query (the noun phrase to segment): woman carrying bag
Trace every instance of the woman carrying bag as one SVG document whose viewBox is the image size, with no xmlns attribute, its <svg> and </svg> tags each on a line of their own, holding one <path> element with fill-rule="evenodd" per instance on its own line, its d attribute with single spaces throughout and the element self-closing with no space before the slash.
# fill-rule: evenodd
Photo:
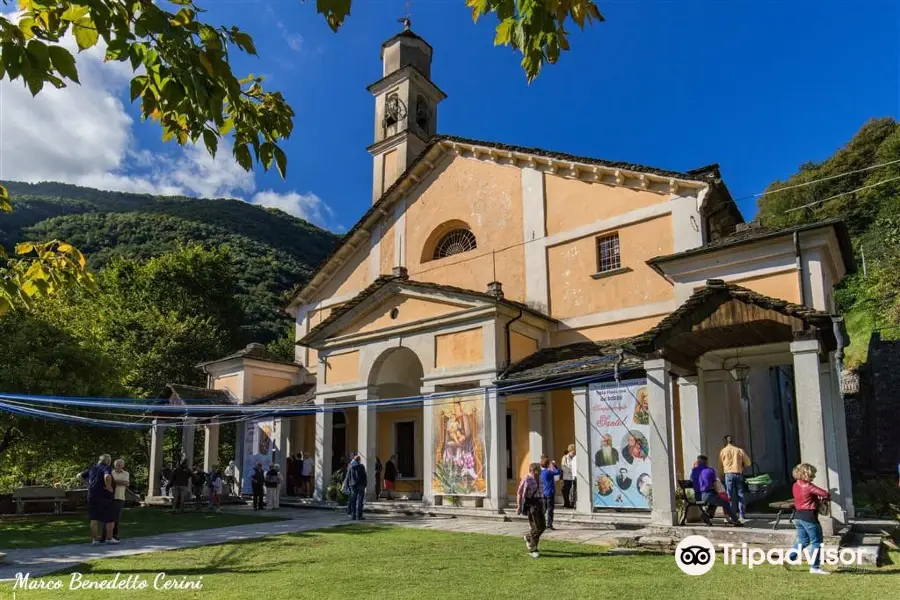
<svg viewBox="0 0 900 600">
<path fill-rule="evenodd" d="M 795 549 L 791 551 L 790 556 L 795 559 L 808 545 L 811 559 L 810 574 L 828 575 L 829 573 L 820 568 L 822 548 L 823 532 L 818 519 L 819 514 L 828 515 L 830 511 L 829 505 L 830 495 L 828 491 L 815 486 L 812 482 L 816 474 L 816 467 L 802 462 L 793 469 L 792 474 L 795 480 L 792 490 L 795 509 L 794 524 L 797 530 L 797 540 Z"/>
</svg>

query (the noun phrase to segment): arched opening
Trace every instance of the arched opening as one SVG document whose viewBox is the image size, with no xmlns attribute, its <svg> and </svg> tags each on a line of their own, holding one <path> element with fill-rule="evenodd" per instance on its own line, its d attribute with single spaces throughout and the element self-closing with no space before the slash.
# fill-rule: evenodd
<svg viewBox="0 0 900 600">
<path fill-rule="evenodd" d="M 376 412 L 375 441 L 376 455 L 384 466 L 383 474 L 389 471 L 387 463 L 393 457 L 393 468 L 397 475 L 390 497 L 415 499 L 422 495 L 423 452 L 424 435 L 422 406 L 417 403 L 393 406 L 389 404 L 380 406 Z M 374 387 L 379 399 L 415 397 L 420 395 L 424 371 L 421 361 L 414 351 L 404 347 L 388 349 L 375 361 L 368 378 L 369 387 Z"/>
<path fill-rule="evenodd" d="M 451 220 L 440 225 L 430 234 L 423 248 L 421 262 L 427 262 L 433 260 L 437 260 L 477 249 L 477 241 L 476 237 L 467 223 L 461 220 Z"/>
</svg>

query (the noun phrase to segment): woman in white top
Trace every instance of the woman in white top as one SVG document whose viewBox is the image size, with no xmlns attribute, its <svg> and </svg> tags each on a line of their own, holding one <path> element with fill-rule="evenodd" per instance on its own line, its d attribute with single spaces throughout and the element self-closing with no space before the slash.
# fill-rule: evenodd
<svg viewBox="0 0 900 600">
<path fill-rule="evenodd" d="M 577 484 L 576 448 L 574 444 L 569 444 L 566 454 L 562 458 L 561 463 L 563 484 L 562 488 L 562 492 L 564 503 L 564 508 L 575 508 L 575 492 Z"/>
<path fill-rule="evenodd" d="M 115 461 L 112 476 L 114 487 L 114 515 L 115 517 L 113 531 L 113 538 L 117 543 L 119 540 L 119 523 L 126 496 L 126 490 L 130 482 L 130 477 L 128 472 L 124 470 L 125 461 L 121 458 Z"/>
</svg>

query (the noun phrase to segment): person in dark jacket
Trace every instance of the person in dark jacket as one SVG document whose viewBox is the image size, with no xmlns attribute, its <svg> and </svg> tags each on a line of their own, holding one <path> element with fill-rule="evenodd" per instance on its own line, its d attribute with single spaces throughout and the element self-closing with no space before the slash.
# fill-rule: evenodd
<svg viewBox="0 0 900 600">
<path fill-rule="evenodd" d="M 200 510 L 203 504 L 202 497 L 203 490 L 207 480 L 206 474 L 202 471 L 198 465 L 195 465 L 191 477 L 191 491 L 194 496 L 196 504 L 195 509 Z"/>
<path fill-rule="evenodd" d="M 375 499 L 379 499 L 381 494 L 383 480 L 382 477 L 383 470 L 383 466 L 379 458 L 376 455 L 375 462 L 375 493 L 374 495 Z"/>
<path fill-rule="evenodd" d="M 190 492 L 191 473 L 186 461 L 182 461 L 176 468 L 172 475 L 172 485 L 174 508 L 175 512 L 183 512 Z"/>
<path fill-rule="evenodd" d="M 393 495 L 396 483 L 397 476 L 398 474 L 396 466 L 396 455 L 391 455 L 384 468 L 384 491 L 388 499 L 393 500 L 394 496 Z"/>
<path fill-rule="evenodd" d="M 264 506 L 265 474 L 261 462 L 257 462 L 250 476 L 253 500 L 253 510 L 262 510 Z"/>
<path fill-rule="evenodd" d="M 361 462 L 361 458 L 359 454 L 355 454 L 347 471 L 347 487 L 350 492 L 349 504 L 350 506 L 350 516 L 352 520 L 364 520 L 363 513 L 365 493 L 367 485 L 367 474 L 364 466 Z"/>
</svg>

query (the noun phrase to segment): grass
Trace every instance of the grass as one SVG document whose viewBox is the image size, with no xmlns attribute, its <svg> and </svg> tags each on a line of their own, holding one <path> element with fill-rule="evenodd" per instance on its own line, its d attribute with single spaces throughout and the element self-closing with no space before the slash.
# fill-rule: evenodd
<svg viewBox="0 0 900 600">
<path fill-rule="evenodd" d="M 90 562 L 71 571 L 82 573 L 85 580 L 107 580 L 137 576 L 149 584 L 147 591 L 94 590 L 64 593 L 72 575 L 47 576 L 44 581 L 62 581 L 63 591 L 17 591 L 17 600 L 83 597 L 106 599 L 154 595 L 153 580 L 162 571 L 168 580 L 202 581 L 202 590 L 169 590 L 165 598 L 192 598 L 241 599 L 260 594 L 270 598 L 487 598 L 496 599 L 561 598 L 726 598 L 737 600 L 825 598 L 864 599 L 897 597 L 900 571 L 882 569 L 872 574 L 836 574 L 825 578 L 769 566 L 751 569 L 721 565 L 721 556 L 712 572 L 696 578 L 680 573 L 671 555 L 611 556 L 603 548 L 558 542 L 541 543 L 542 557 L 536 561 L 526 555 L 523 541 L 518 538 L 373 526 L 349 526 L 212 546 Z M 11 584 L 5 584 L 0 590 L 11 590 Z"/>
<path fill-rule="evenodd" d="M 3 517 L 0 521 L 0 549 L 42 547 L 91 541 L 87 513 L 76 514 L 14 517 Z M 257 522 L 261 520 L 281 520 L 276 518 L 237 514 L 213 513 L 206 511 L 189 511 L 182 514 L 171 513 L 163 508 L 125 508 L 120 521 L 120 537 L 129 538 L 172 532 L 218 528 Z"/>
</svg>

